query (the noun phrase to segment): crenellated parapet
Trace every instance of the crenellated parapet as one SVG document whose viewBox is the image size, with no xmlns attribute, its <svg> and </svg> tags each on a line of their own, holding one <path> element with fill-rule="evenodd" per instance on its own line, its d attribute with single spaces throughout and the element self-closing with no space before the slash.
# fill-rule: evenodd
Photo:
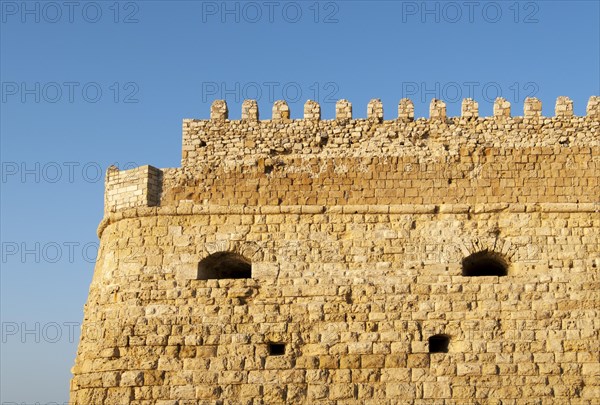
<svg viewBox="0 0 600 405">
<path fill-rule="evenodd" d="M 361 194 L 354 195 L 350 186 L 325 200 L 340 204 L 344 199 L 356 202 L 382 192 L 390 199 L 376 199 L 380 203 L 399 201 L 391 196 L 399 193 L 400 202 L 413 203 L 412 192 L 405 192 L 407 185 L 444 182 L 453 185 L 456 178 L 466 179 L 466 183 L 456 187 L 459 191 L 471 186 L 485 167 L 491 177 L 503 177 L 507 160 L 515 169 L 528 154 L 539 154 L 557 159 L 555 166 L 545 157 L 537 163 L 539 172 L 553 168 L 564 170 L 594 170 L 600 163 L 597 158 L 586 158 L 580 162 L 571 156 L 577 154 L 598 155 L 600 150 L 600 98 L 595 96 L 588 101 L 586 117 L 573 116 L 573 103 L 568 97 L 558 97 L 554 117 L 543 117 L 541 100 L 531 98 L 525 99 L 523 116 L 511 116 L 511 103 L 500 97 L 494 102 L 493 117 L 480 117 L 477 100 L 463 99 L 460 117 L 448 117 L 445 101 L 435 99 L 430 102 L 429 118 L 414 118 L 414 103 L 408 99 L 399 100 L 397 118 L 384 121 L 384 106 L 380 99 L 373 99 L 367 104 L 366 118 L 354 118 L 352 104 L 347 100 L 337 101 L 334 119 L 322 119 L 320 104 L 312 100 L 305 102 L 303 119 L 291 119 L 289 106 L 283 99 L 274 103 L 270 120 L 260 120 L 258 103 L 254 100 L 244 100 L 240 120 L 229 120 L 227 102 L 218 99 L 212 104 L 209 120 L 183 120 L 182 168 L 162 169 L 146 166 L 120 171 L 113 166 L 107 171 L 105 196 L 105 213 L 143 207 L 152 207 L 186 201 L 226 204 L 236 201 L 244 204 L 265 203 L 297 204 L 320 199 L 318 182 L 308 187 L 313 180 L 296 180 L 297 176 L 313 179 L 320 176 L 340 182 L 347 176 L 373 178 L 384 176 L 386 183 L 375 183 L 362 187 Z M 581 199 L 581 195 L 598 195 L 593 189 L 596 181 L 592 179 L 584 191 L 554 190 L 550 202 L 571 201 L 571 197 Z M 489 202 L 516 201 L 523 197 L 508 197 L 504 189 L 494 189 L 493 195 L 487 196 Z M 500 157 L 484 167 L 478 161 L 478 154 Z M 460 200 L 450 189 L 430 198 Z M 391 179 L 399 182 L 383 191 Z M 288 181 L 293 181 L 295 185 L 286 191 Z M 257 189 L 256 180 L 267 192 Z M 562 176 L 560 171 L 550 175 L 558 178 Z M 382 166 L 392 160 L 392 167 Z"/>
<path fill-rule="evenodd" d="M 564 118 L 573 116 L 573 102 L 569 97 L 559 96 L 555 103 L 555 117 L 542 117 L 542 103 L 540 99 L 529 97 L 525 99 L 522 118 Z M 479 118 L 479 103 L 471 98 L 467 98 L 462 100 L 460 117 L 447 117 L 446 110 L 446 104 L 443 100 L 432 99 L 430 103 L 428 120 L 439 120 L 465 118 Z M 493 116 L 487 118 L 520 118 L 511 114 L 511 103 L 502 97 L 498 97 L 495 101 L 493 107 Z M 404 98 L 399 101 L 396 121 L 411 121 L 415 120 L 414 111 L 414 104 L 410 99 Z M 335 120 L 350 120 L 354 118 L 352 103 L 345 99 L 339 99 L 335 105 Z M 215 100 L 211 107 L 210 120 L 216 122 L 228 120 L 228 108 L 225 100 Z M 383 104 L 380 99 L 371 99 L 367 105 L 367 119 L 379 122 L 383 122 Z M 286 101 L 279 100 L 274 103 L 272 111 L 272 121 L 290 120 L 290 109 Z M 245 100 L 242 104 L 242 120 L 249 120 L 254 121 L 258 120 L 258 103 L 254 100 Z M 304 106 L 304 120 L 321 120 L 321 108 L 318 102 L 309 99 Z M 587 105 L 587 118 L 596 119 L 600 111 L 600 96 L 591 96 Z"/>
<path fill-rule="evenodd" d="M 300 119 L 292 119 L 289 105 L 283 100 L 274 102 L 271 120 L 259 120 L 258 102 L 251 100 L 243 101 L 241 120 L 229 120 L 227 103 L 223 100 L 215 100 L 211 108 L 210 120 L 185 119 L 183 125 L 183 147 L 182 166 L 192 169 L 201 165 L 218 165 L 224 162 L 237 162 L 249 158 L 271 157 L 289 154 L 307 156 L 391 156 L 432 153 L 443 144 L 450 150 L 467 145 L 484 145 L 498 147 L 550 147 L 556 145 L 594 146 L 599 144 L 600 97 L 594 96 L 589 99 L 586 117 L 573 116 L 573 103 L 569 98 L 560 96 L 556 101 L 555 116 L 546 118 L 542 114 L 542 102 L 536 98 L 527 98 L 524 103 L 522 116 L 512 116 L 510 101 L 499 97 L 494 103 L 492 117 L 480 117 L 478 102 L 472 99 L 463 99 L 460 117 L 449 117 L 444 100 L 431 99 L 428 118 L 415 118 L 413 101 L 402 98 L 397 107 L 397 118 L 384 121 L 384 106 L 380 99 L 373 99 L 367 105 L 366 118 L 354 118 L 352 102 L 342 99 L 335 104 L 335 119 L 322 119 L 320 103 L 309 99 L 304 106 L 304 116 Z"/>
</svg>

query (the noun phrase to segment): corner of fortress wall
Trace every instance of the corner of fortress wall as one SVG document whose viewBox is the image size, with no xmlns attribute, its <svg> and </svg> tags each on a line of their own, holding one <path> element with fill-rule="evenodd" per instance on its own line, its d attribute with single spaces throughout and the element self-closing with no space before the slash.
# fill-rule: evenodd
<svg viewBox="0 0 600 405">
<path fill-rule="evenodd" d="M 160 198 L 162 186 L 162 170 L 149 165 L 145 165 L 133 169 L 121 171 L 116 167 L 112 166 L 108 168 L 105 179 L 105 215 L 109 213 L 129 208 L 138 207 L 148 207 L 160 205 Z"/>
</svg>

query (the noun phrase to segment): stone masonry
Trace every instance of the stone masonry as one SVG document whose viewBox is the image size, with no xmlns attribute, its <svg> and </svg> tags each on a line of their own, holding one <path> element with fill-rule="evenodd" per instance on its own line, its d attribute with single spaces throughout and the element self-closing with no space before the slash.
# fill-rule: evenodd
<svg viewBox="0 0 600 405">
<path fill-rule="evenodd" d="M 240 120 L 229 120 L 226 102 L 214 101 L 209 120 L 184 119 L 182 167 L 162 169 L 146 166 L 123 171 L 111 166 L 106 175 L 105 215 L 98 229 L 100 248 L 90 289 L 70 388 L 72 404 L 190 405 L 195 404 L 319 404 L 326 405 L 467 404 L 600 404 L 600 96 L 589 99 L 586 116 L 573 116 L 573 104 L 567 97 L 558 97 L 554 117 L 544 117 L 539 99 L 526 99 L 523 116 L 513 118 L 509 101 L 497 99 L 491 117 L 479 117 L 477 101 L 464 99 L 461 117 L 448 117 L 444 101 L 432 100 L 429 118 L 415 119 L 413 102 L 400 100 L 396 119 L 384 120 L 381 100 L 369 101 L 366 118 L 354 119 L 352 105 L 347 99 L 337 102 L 335 119 L 323 120 L 318 102 L 307 101 L 303 119 L 292 119 L 285 100 L 274 103 L 271 120 L 260 120 L 257 101 L 245 100 Z"/>
</svg>

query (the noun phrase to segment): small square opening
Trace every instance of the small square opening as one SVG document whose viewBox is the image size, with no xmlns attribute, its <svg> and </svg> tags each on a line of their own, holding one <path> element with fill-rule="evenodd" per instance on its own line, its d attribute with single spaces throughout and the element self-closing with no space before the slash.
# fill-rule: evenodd
<svg viewBox="0 0 600 405">
<path fill-rule="evenodd" d="M 429 353 L 447 353 L 450 340 L 449 336 L 445 335 L 436 335 L 429 337 L 428 341 L 429 345 Z"/>
<path fill-rule="evenodd" d="M 276 343 L 270 342 L 272 343 L 268 343 L 268 349 L 269 355 L 278 356 L 284 355 L 285 353 L 285 344 L 283 343 Z"/>
</svg>

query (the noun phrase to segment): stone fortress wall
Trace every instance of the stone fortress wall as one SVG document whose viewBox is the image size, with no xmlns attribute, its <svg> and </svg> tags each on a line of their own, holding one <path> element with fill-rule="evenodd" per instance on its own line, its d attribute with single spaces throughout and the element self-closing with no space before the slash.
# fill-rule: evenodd
<svg viewBox="0 0 600 405">
<path fill-rule="evenodd" d="M 574 117 L 572 101 L 560 96 L 554 117 L 542 117 L 540 100 L 526 99 L 523 117 L 512 117 L 508 101 L 497 99 L 493 117 L 479 117 L 476 101 L 464 100 L 461 117 L 447 117 L 444 102 L 432 100 L 429 119 L 415 119 L 412 101 L 400 100 L 397 119 L 384 121 L 381 101 L 369 102 L 366 119 L 353 119 L 351 103 L 339 100 L 334 120 L 321 120 L 319 104 L 307 101 L 303 119 L 292 120 L 286 102 L 275 102 L 271 120 L 260 121 L 256 101 L 244 101 L 241 120 L 229 120 L 226 102 L 214 101 L 209 120 L 183 120 L 182 167 L 159 169 L 149 166 L 123 171 L 111 167 L 106 175 L 105 216 L 99 227 L 100 249 L 84 315 L 84 324 L 71 384 L 71 402 L 79 404 L 278 404 L 599 404 L 600 392 L 600 97 L 589 98 L 586 117 Z"/>
</svg>

